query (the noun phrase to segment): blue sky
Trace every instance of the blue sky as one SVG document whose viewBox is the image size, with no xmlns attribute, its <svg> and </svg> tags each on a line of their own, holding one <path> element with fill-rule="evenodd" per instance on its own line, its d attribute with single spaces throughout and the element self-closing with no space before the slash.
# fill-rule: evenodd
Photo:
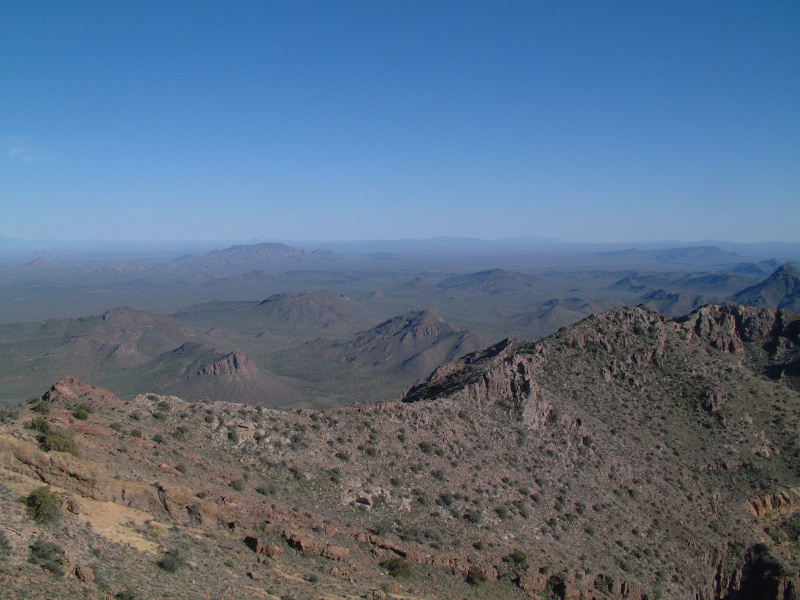
<svg viewBox="0 0 800 600">
<path fill-rule="evenodd" d="M 10 0 L 0 3 L 0 236 L 60 239 L 380 239 L 445 235 L 489 238 L 534 235 L 584 241 L 705 239 L 797 241 L 800 209 L 800 2 L 488 2 L 241 2 L 106 2 Z"/>
</svg>

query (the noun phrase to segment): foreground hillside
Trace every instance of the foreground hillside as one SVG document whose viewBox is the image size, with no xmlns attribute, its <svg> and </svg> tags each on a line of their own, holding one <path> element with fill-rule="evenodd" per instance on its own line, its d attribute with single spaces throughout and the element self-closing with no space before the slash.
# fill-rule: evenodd
<svg viewBox="0 0 800 600">
<path fill-rule="evenodd" d="M 800 518 L 800 399 L 787 372 L 796 367 L 798 317 L 766 309 L 710 306 L 672 322 L 644 308 L 625 308 L 594 316 L 537 343 L 506 341 L 440 368 L 398 402 L 320 411 L 278 411 L 224 403 L 192 403 L 153 394 L 122 402 L 110 392 L 73 379 L 60 381 L 40 402 L 3 415 L 0 439 L 0 584 L 9 598 L 402 598 L 492 598 L 772 600 L 797 598 Z"/>
</svg>

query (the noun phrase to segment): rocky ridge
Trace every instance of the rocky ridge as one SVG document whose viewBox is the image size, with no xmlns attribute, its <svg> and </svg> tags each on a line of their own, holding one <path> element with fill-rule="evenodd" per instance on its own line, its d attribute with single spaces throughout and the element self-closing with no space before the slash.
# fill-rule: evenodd
<svg viewBox="0 0 800 600">
<path fill-rule="evenodd" d="M 60 381 L 47 395 L 47 423 L 73 436 L 79 456 L 40 448 L 29 424 L 44 413 L 33 403 L 0 428 L 1 528 L 11 527 L 15 577 L 39 586 L 49 586 L 39 567 L 24 562 L 24 546 L 40 534 L 64 544 L 76 576 L 64 577 L 64 597 L 102 597 L 97 581 L 129 582 L 140 587 L 144 598 L 233 596 L 363 598 L 624 599 L 693 598 L 697 600 L 792 599 L 797 597 L 797 540 L 790 537 L 798 506 L 798 394 L 782 382 L 762 378 L 748 357 L 792 333 L 791 317 L 737 307 L 704 307 L 682 320 L 669 320 L 640 306 L 598 314 L 537 343 L 507 340 L 437 369 L 427 382 L 411 388 L 403 401 L 323 411 L 278 411 L 220 403 L 185 403 L 176 398 L 150 394 L 128 402 L 114 400 L 112 393 L 75 380 Z M 57 528 L 31 526 L 16 498 L 44 481 L 64 495 L 69 510 Z M 176 576 L 154 564 L 167 551 L 180 550 L 189 562 Z M 78 531 L 105 559 L 100 561 L 74 540 Z M 411 572 L 408 580 L 388 574 L 399 564 Z M 89 583 L 76 577 L 85 565 L 97 576 Z M 87 419 L 76 418 L 81 403 L 93 408 Z M 112 524 L 100 522 L 100 514 L 118 515 Z"/>
</svg>

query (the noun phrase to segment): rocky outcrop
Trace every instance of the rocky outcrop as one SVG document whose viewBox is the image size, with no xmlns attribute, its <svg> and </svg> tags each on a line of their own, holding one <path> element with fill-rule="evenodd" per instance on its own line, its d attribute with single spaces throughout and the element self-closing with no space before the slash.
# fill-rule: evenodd
<svg viewBox="0 0 800 600">
<path fill-rule="evenodd" d="M 800 390 L 800 315 L 787 311 L 736 305 L 707 305 L 674 322 L 680 331 L 689 338 L 699 340 L 720 351 L 742 356 L 743 360 L 760 374 L 775 379 L 782 379 L 793 389 Z"/>
<path fill-rule="evenodd" d="M 735 305 L 708 305 L 694 311 L 688 315 L 676 320 L 688 337 L 699 339 L 722 351 L 732 353 L 745 353 L 746 344 L 766 344 L 770 342 L 774 345 L 789 344 L 793 336 L 789 329 L 789 325 L 797 320 L 797 316 L 783 311 Z"/>
<path fill-rule="evenodd" d="M 530 567 L 517 577 L 517 585 L 532 598 L 541 598 L 543 594 L 549 594 L 549 597 L 561 600 L 647 600 L 648 596 L 638 585 L 603 574 L 592 575 L 573 573 L 569 573 L 554 575 L 548 575 L 545 569 Z"/>
<path fill-rule="evenodd" d="M 204 366 L 197 371 L 196 375 L 203 376 L 219 376 L 224 375 L 233 376 L 252 375 L 257 369 L 255 363 L 245 353 L 238 351 L 234 351 L 215 361 Z"/>
<path fill-rule="evenodd" d="M 66 407 L 71 407 L 79 403 L 86 403 L 98 409 L 113 409 L 122 407 L 125 403 L 118 398 L 109 390 L 85 383 L 76 377 L 69 376 L 59 380 L 42 396 L 43 400 Z"/>
<path fill-rule="evenodd" d="M 800 487 L 796 487 L 786 489 L 752 500 L 748 504 L 749 510 L 758 518 L 763 519 L 778 516 L 784 517 L 800 509 Z"/>
</svg>

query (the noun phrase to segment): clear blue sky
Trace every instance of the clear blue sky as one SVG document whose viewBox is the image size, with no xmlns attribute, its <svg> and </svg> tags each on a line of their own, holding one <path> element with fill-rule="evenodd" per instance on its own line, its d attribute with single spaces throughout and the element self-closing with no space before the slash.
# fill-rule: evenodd
<svg viewBox="0 0 800 600">
<path fill-rule="evenodd" d="M 461 235 L 485 238 L 536 235 L 591 241 L 672 239 L 797 240 L 800 223 L 800 2 L 500 1 L 220 2 L 3 0 L 0 9 L 0 236 L 63 239 L 366 239 Z"/>
</svg>

